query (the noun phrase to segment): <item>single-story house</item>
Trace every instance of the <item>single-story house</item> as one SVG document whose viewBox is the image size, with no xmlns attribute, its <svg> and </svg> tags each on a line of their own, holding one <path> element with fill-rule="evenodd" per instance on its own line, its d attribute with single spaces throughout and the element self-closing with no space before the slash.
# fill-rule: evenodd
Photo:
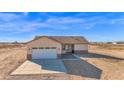
<svg viewBox="0 0 124 93">
<path fill-rule="evenodd" d="M 88 42 L 84 37 L 80 36 L 36 36 L 33 40 L 29 41 L 26 45 L 27 45 L 27 53 L 28 59 L 41 59 L 52 58 L 56 58 L 61 57 L 61 54 L 72 53 L 81 53 L 88 52 Z"/>
</svg>

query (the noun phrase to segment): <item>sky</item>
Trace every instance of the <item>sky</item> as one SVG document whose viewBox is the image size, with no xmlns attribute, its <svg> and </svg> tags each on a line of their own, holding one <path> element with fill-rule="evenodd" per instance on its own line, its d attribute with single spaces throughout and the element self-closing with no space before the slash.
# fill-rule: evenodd
<svg viewBox="0 0 124 93">
<path fill-rule="evenodd" d="M 16 41 L 23 42 L 32 40 L 35 36 L 43 35 L 54 36 L 83 36 L 90 41 L 106 42 L 107 41 L 124 41 L 124 12 L 0 12 L 0 42 L 5 42 Z"/>
</svg>

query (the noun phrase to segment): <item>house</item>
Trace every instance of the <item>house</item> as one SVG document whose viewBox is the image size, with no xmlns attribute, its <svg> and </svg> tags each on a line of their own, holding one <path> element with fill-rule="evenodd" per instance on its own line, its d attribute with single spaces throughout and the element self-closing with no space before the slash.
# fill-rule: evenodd
<svg viewBox="0 0 124 93">
<path fill-rule="evenodd" d="M 41 59 L 52 58 L 56 58 L 61 57 L 62 54 L 71 53 L 81 53 L 88 52 L 88 42 L 84 37 L 80 36 L 36 36 L 33 40 L 28 42 L 27 45 L 27 49 L 28 59 Z"/>
<path fill-rule="evenodd" d="M 114 45 L 118 43 L 116 42 L 112 42 L 113 45 L 114 43 Z"/>
</svg>

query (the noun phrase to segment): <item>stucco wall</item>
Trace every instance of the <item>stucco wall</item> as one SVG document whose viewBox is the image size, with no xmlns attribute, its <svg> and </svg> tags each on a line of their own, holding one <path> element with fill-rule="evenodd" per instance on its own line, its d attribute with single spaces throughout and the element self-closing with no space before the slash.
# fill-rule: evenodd
<svg viewBox="0 0 124 93">
<path fill-rule="evenodd" d="M 88 50 L 88 44 L 75 44 L 74 46 L 74 50 Z"/>
<path fill-rule="evenodd" d="M 31 49 L 34 47 L 56 47 L 57 49 L 57 53 L 60 54 L 61 54 L 61 48 L 62 50 L 61 46 L 62 48 L 61 44 L 55 41 L 45 37 L 43 37 L 37 40 L 35 40 L 27 44 L 28 54 L 31 54 Z"/>
</svg>

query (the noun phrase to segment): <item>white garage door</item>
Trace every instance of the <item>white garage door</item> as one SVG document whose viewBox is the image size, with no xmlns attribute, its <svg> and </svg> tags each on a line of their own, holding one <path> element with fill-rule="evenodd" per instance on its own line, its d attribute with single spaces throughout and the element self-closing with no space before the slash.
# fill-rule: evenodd
<svg viewBox="0 0 124 93">
<path fill-rule="evenodd" d="M 32 49 L 32 59 L 56 59 L 57 57 L 57 53 L 56 49 L 49 49 L 51 48 L 47 49 L 40 49 L 36 48 L 38 49 Z"/>
</svg>

